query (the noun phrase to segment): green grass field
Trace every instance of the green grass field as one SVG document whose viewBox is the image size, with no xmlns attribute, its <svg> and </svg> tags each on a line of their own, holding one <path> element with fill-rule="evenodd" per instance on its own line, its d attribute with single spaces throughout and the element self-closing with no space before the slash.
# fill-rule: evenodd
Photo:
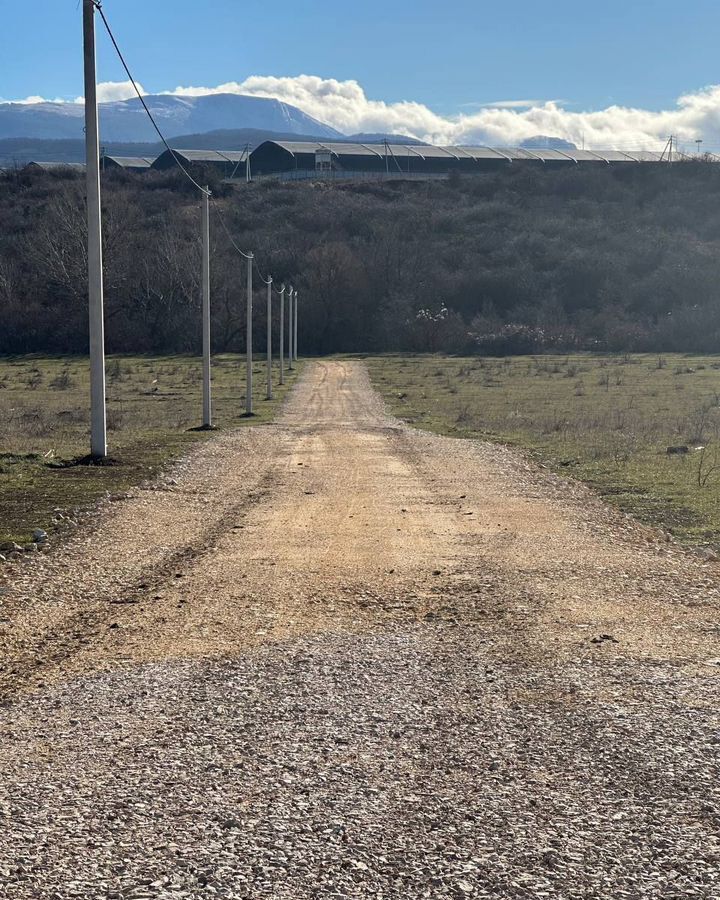
<svg viewBox="0 0 720 900">
<path fill-rule="evenodd" d="M 417 427 L 449 435 L 487 439 L 521 447 L 560 473 L 589 483 L 614 504 L 649 524 L 665 527 L 684 543 L 715 548 L 720 544 L 720 357 L 636 355 L 602 357 L 589 355 L 492 358 L 455 358 L 435 356 L 392 356 L 367 358 L 371 378 L 394 414 Z M 667 453 L 669 447 L 688 447 L 687 453 Z"/>
<path fill-rule="evenodd" d="M 89 506 L 106 492 L 120 492 L 157 472 L 199 440 L 206 440 L 209 432 L 188 430 L 201 424 L 201 360 L 196 357 L 110 357 L 107 361 L 108 441 L 111 466 L 65 465 L 89 452 L 88 360 L 84 358 L 23 357 L 0 358 L 0 539 L 26 542 L 36 526 L 52 532 L 56 508 L 66 511 Z M 254 418 L 243 418 L 245 395 L 245 358 L 222 354 L 213 359 L 214 422 L 220 429 L 270 422 L 295 376 L 290 372 L 282 389 L 277 384 L 277 362 L 275 368 L 275 400 L 265 400 L 266 372 L 264 361 L 254 364 Z"/>
</svg>

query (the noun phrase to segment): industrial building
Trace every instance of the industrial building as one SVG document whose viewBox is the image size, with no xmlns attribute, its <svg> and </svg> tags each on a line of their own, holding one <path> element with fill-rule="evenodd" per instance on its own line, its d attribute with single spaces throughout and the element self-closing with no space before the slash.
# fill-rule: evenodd
<svg viewBox="0 0 720 900">
<path fill-rule="evenodd" d="M 612 150 L 501 148 L 462 146 L 438 146 L 421 144 L 292 141 L 269 141 L 263 143 L 250 153 L 250 174 L 247 168 L 249 150 L 167 150 L 155 159 L 103 155 L 102 170 L 122 170 L 135 173 L 176 168 L 179 164 L 190 171 L 210 168 L 224 179 L 245 180 L 246 176 L 276 176 L 281 178 L 358 177 L 442 177 L 454 172 L 468 174 L 487 172 L 514 165 L 561 167 L 584 166 L 609 166 L 633 164 L 665 164 L 669 162 L 667 154 L 659 151 L 626 151 Z M 33 161 L 24 168 L 31 170 L 84 169 L 83 163 Z M 696 159 L 674 150 L 672 161 Z M 716 162 L 719 158 L 705 153 L 703 160 Z"/>
<path fill-rule="evenodd" d="M 447 146 L 384 143 L 378 144 L 345 143 L 341 142 L 266 141 L 251 152 L 251 167 L 254 175 L 266 175 L 287 173 L 329 174 L 379 172 L 391 175 L 446 175 L 452 172 L 471 173 L 489 171 L 518 162 L 525 164 L 560 166 L 667 162 L 667 157 L 660 152 L 644 151 L 605 151 Z"/>
<path fill-rule="evenodd" d="M 71 170 L 79 172 L 84 172 L 86 167 L 84 163 L 57 161 L 32 161 L 23 166 L 23 171 L 42 171 L 46 172 L 62 170 Z"/>
<path fill-rule="evenodd" d="M 101 166 L 103 170 L 122 170 L 132 172 L 140 172 L 149 170 L 152 166 L 154 161 L 152 158 L 134 157 L 127 157 L 104 155 L 101 158 Z"/>
<path fill-rule="evenodd" d="M 163 152 L 152 164 L 152 168 L 158 170 L 166 170 L 176 168 L 179 161 L 186 169 L 201 168 L 211 168 L 224 177 L 229 178 L 236 177 L 239 171 L 243 172 L 247 159 L 247 150 L 237 151 L 189 150 L 174 149 Z"/>
</svg>

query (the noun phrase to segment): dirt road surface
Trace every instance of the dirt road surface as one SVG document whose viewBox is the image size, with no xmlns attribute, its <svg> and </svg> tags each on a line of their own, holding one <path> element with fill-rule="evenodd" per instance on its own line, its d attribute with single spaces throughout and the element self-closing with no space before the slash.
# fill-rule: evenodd
<svg viewBox="0 0 720 900">
<path fill-rule="evenodd" d="M 4 567 L 0 580 L 0 897 L 22 900 L 181 898 L 720 898 L 719 564 L 692 557 L 658 534 L 604 507 L 590 492 L 540 470 L 507 448 L 430 436 L 387 417 L 360 362 L 310 363 L 277 424 L 225 434 L 201 447 L 164 479 L 109 501 L 56 552 Z"/>
</svg>

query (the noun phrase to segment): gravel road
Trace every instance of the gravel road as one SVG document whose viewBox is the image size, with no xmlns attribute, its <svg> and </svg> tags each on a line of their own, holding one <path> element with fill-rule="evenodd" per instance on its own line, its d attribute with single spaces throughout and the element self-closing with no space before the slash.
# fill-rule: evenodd
<svg viewBox="0 0 720 900">
<path fill-rule="evenodd" d="M 664 898 L 720 898 L 719 565 L 687 554 L 662 535 L 610 510 L 583 487 L 556 478 L 504 447 L 437 437 L 409 429 L 386 415 L 359 362 L 309 364 L 278 422 L 213 438 L 160 481 L 109 501 L 58 550 L 0 569 L 0 897 L 21 900 L 192 898 Z"/>
</svg>

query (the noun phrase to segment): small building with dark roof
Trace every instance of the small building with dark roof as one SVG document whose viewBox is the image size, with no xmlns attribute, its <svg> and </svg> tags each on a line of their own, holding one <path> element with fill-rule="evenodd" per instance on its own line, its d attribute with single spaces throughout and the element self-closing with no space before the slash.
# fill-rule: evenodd
<svg viewBox="0 0 720 900">
<path fill-rule="evenodd" d="M 101 159 L 101 166 L 103 170 L 123 170 L 133 172 L 138 172 L 147 171 L 153 166 L 154 158 L 112 156 L 108 155 L 103 155 Z"/>
<path fill-rule="evenodd" d="M 23 171 L 43 171 L 47 172 L 68 170 L 78 172 L 84 172 L 86 168 L 85 163 L 58 161 L 30 161 L 24 167 Z"/>
<path fill-rule="evenodd" d="M 378 148 L 358 143 L 294 141 L 266 141 L 251 153 L 251 168 L 254 175 L 272 174 L 281 172 L 300 171 L 316 171 L 320 172 L 339 171 L 385 171 L 385 163 L 383 155 Z"/>
<path fill-rule="evenodd" d="M 200 168 L 211 168 L 224 177 L 229 178 L 235 176 L 240 169 L 245 165 L 247 157 L 247 151 L 174 150 L 165 150 L 152 164 L 152 168 L 158 170 L 168 170 L 178 167 L 178 160 L 186 169 Z"/>
</svg>

